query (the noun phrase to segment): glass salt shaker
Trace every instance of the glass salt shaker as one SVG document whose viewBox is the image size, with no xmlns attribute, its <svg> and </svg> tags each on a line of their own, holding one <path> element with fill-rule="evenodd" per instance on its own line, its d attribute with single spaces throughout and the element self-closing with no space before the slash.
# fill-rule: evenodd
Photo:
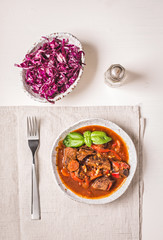
<svg viewBox="0 0 163 240">
<path fill-rule="evenodd" d="M 126 72 L 124 67 L 119 64 L 114 64 L 112 65 L 111 65 L 109 69 L 105 72 L 105 83 L 111 87 L 117 87 L 121 86 L 124 82 L 126 78 Z"/>
</svg>

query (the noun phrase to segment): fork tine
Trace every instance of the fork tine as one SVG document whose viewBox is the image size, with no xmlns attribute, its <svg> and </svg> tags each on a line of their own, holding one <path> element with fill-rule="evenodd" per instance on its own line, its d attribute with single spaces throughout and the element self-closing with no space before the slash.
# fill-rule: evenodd
<svg viewBox="0 0 163 240">
<path fill-rule="evenodd" d="M 36 117 L 34 116 L 30 117 L 27 117 L 27 136 L 30 137 L 35 137 L 39 138 L 39 125 Z"/>
<path fill-rule="evenodd" d="M 37 125 L 36 121 L 36 117 L 33 117 L 33 133 L 35 137 L 36 135 L 36 125 Z"/>
<path fill-rule="evenodd" d="M 30 136 L 33 136 L 33 130 L 32 119 L 33 118 L 29 117 L 29 124 L 30 128 L 29 126 L 30 132 Z"/>
<path fill-rule="evenodd" d="M 32 134 L 30 135 L 34 136 L 35 135 L 34 132 L 34 117 L 32 115 L 31 122 Z"/>
<path fill-rule="evenodd" d="M 32 136 L 35 136 L 35 119 L 32 115 L 31 121 L 32 131 Z"/>
<path fill-rule="evenodd" d="M 33 126 L 31 117 L 27 117 L 27 130 L 28 136 L 32 136 L 33 134 Z"/>
<path fill-rule="evenodd" d="M 38 127 L 38 122 L 35 116 L 35 132 L 37 137 L 38 135 L 39 130 Z"/>
</svg>

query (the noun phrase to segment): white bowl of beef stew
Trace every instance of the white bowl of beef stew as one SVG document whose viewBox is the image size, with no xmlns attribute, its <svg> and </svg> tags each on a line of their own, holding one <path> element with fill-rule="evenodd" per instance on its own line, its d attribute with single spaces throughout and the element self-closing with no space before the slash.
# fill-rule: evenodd
<svg viewBox="0 0 163 240">
<path fill-rule="evenodd" d="M 52 148 L 52 153 L 51 155 L 53 172 L 58 186 L 66 195 L 72 199 L 83 203 L 92 204 L 103 204 L 111 202 L 120 197 L 127 189 L 132 180 L 136 170 L 137 164 L 137 156 L 135 147 L 131 139 L 126 132 L 113 122 L 102 119 L 87 119 L 76 123 L 66 129 L 56 138 Z M 71 132 L 76 132 L 80 140 L 67 142 L 72 136 Z M 88 144 L 85 137 L 85 132 L 91 134 L 91 143 Z M 104 134 L 105 140 L 102 138 L 105 143 L 98 142 L 99 133 Z"/>
</svg>

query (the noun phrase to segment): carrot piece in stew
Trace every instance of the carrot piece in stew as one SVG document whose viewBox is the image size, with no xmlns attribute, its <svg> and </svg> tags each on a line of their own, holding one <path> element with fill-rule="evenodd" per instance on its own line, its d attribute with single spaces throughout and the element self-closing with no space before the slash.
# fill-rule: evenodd
<svg viewBox="0 0 163 240">
<path fill-rule="evenodd" d="M 73 172 L 79 169 L 79 162 L 75 160 L 71 160 L 68 164 L 68 167 L 67 167 L 70 172 Z"/>
<path fill-rule="evenodd" d="M 69 175 L 69 173 L 67 169 L 66 168 L 62 168 L 61 172 L 63 175 L 64 176 L 68 177 Z"/>
</svg>

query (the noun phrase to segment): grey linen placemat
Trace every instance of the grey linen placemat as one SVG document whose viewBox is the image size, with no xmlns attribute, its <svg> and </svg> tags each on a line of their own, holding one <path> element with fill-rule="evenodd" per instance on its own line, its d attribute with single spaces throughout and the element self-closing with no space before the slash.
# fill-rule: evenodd
<svg viewBox="0 0 163 240">
<path fill-rule="evenodd" d="M 140 126 L 140 111 L 139 107 L 103 107 L 57 107 L 0 107 L 0 197 L 0 239 L 7 240 L 107 240 L 136 240 L 140 239 L 140 233 L 142 194 L 140 187 L 140 165 L 141 158 L 139 152 Z M 89 118 L 100 118 L 107 119 L 114 122 L 124 129 L 132 139 L 136 147 L 139 158 L 138 160 L 139 164 L 136 173 L 132 182 L 125 194 L 117 200 L 111 203 L 104 205 L 88 205 L 76 202 L 68 198 L 61 192 L 54 179 L 52 169 L 50 156 L 53 143 L 57 135 L 63 130 L 77 121 Z M 41 123 L 40 136 L 40 147 L 38 153 L 38 161 L 39 169 L 38 173 L 41 207 L 41 221 L 35 221 L 31 220 L 30 212 L 31 196 L 31 168 L 32 156 L 27 144 L 26 131 L 26 117 L 33 114 L 39 118 Z"/>
</svg>

